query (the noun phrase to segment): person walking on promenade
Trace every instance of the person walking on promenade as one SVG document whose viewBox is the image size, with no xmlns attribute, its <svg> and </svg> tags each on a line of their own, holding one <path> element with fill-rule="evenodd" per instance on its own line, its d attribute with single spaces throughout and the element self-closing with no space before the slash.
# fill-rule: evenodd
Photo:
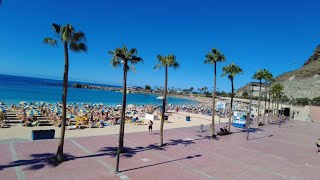
<svg viewBox="0 0 320 180">
<path fill-rule="evenodd" d="M 152 129 L 153 123 L 151 119 L 148 124 L 149 134 L 152 133 Z"/>
<path fill-rule="evenodd" d="M 317 148 L 318 148 L 318 152 L 320 152 L 320 137 L 316 142 Z"/>
</svg>

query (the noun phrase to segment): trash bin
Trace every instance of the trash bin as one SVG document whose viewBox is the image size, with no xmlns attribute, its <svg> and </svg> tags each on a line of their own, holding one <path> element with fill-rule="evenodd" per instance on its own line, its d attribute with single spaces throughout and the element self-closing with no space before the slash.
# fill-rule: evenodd
<svg viewBox="0 0 320 180">
<path fill-rule="evenodd" d="M 32 133 L 32 140 L 50 139 L 54 139 L 55 134 L 55 130 L 53 129 L 49 129 L 51 130 L 33 130 Z"/>
<path fill-rule="evenodd" d="M 53 129 L 51 129 L 49 130 L 50 134 L 49 139 L 54 139 L 55 134 L 55 130 Z"/>
<path fill-rule="evenodd" d="M 46 131 L 44 130 L 38 130 L 38 139 L 46 139 Z"/>
<path fill-rule="evenodd" d="M 190 116 L 186 116 L 186 121 L 190 121 Z"/>
<path fill-rule="evenodd" d="M 38 138 L 38 130 L 32 130 L 32 140 L 37 140 Z"/>
</svg>

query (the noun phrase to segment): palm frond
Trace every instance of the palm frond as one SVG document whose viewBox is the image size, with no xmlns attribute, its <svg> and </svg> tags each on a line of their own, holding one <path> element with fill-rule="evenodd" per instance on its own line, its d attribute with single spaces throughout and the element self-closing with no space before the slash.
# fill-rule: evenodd
<svg viewBox="0 0 320 180">
<path fill-rule="evenodd" d="M 70 50 L 72 50 L 74 52 L 87 52 L 87 48 L 86 44 L 82 43 L 77 43 L 79 44 L 72 42 L 70 44 Z"/>
<path fill-rule="evenodd" d="M 68 24 L 64 26 L 61 29 L 61 40 L 64 42 L 71 42 L 73 38 L 74 29 L 72 25 Z"/>
<path fill-rule="evenodd" d="M 130 65 L 130 70 L 131 70 L 135 73 L 136 72 L 136 68 L 132 65 Z"/>
<path fill-rule="evenodd" d="M 163 64 L 159 64 L 155 65 L 154 69 L 161 69 L 162 65 Z"/>
<path fill-rule="evenodd" d="M 174 69 L 178 69 L 180 66 L 181 65 L 177 62 L 176 61 L 173 65 Z"/>
<path fill-rule="evenodd" d="M 55 46 L 57 45 L 57 41 L 55 39 L 49 38 L 45 38 L 43 42 L 46 44 L 50 45 Z"/>
<path fill-rule="evenodd" d="M 218 50 L 214 48 L 212 48 L 211 51 L 210 50 L 206 56 L 205 56 L 206 58 L 204 62 L 206 64 L 214 64 L 218 62 L 224 62 L 226 59 L 224 55 L 225 54 L 223 54 Z"/>
<path fill-rule="evenodd" d="M 131 63 L 135 64 L 139 62 L 142 62 L 143 64 L 143 59 L 140 57 L 136 56 L 132 56 L 131 59 Z"/>
<path fill-rule="evenodd" d="M 121 62 L 120 60 L 113 57 L 110 62 L 114 68 L 120 67 L 122 63 Z"/>
<path fill-rule="evenodd" d="M 114 51 L 108 51 L 108 55 L 113 56 L 117 53 Z"/>
<path fill-rule="evenodd" d="M 84 33 L 80 31 L 78 32 L 76 32 L 73 34 L 72 41 L 76 43 L 81 42 L 85 42 L 86 41 L 86 37 Z"/>
<path fill-rule="evenodd" d="M 228 65 L 223 67 L 223 74 L 220 76 L 224 76 L 231 75 L 233 78 L 237 75 L 243 73 L 243 70 L 238 66 L 233 63 L 232 63 Z"/>
<path fill-rule="evenodd" d="M 55 34 L 59 35 L 61 31 L 61 25 L 53 23 L 52 26 L 52 30 L 53 30 Z"/>
<path fill-rule="evenodd" d="M 138 53 L 136 48 L 132 48 L 130 51 L 130 54 L 133 55 L 137 54 Z"/>
</svg>

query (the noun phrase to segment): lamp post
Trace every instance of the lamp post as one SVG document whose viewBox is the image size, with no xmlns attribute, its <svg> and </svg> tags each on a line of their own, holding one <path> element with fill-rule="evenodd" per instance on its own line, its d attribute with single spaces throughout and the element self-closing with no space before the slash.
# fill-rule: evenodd
<svg viewBox="0 0 320 180">
<path fill-rule="evenodd" d="M 252 99 L 254 89 L 255 83 L 251 83 L 250 88 L 250 101 L 249 110 L 246 121 L 247 133 L 247 140 L 249 140 L 249 136 L 250 122 L 251 113 Z"/>
</svg>

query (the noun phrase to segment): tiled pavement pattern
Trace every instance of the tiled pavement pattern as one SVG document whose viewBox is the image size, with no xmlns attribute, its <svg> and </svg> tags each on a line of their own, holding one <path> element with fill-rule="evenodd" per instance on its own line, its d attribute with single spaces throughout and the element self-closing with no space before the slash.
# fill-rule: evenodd
<svg viewBox="0 0 320 180">
<path fill-rule="evenodd" d="M 207 137 L 209 131 L 199 133 L 199 127 L 190 127 L 165 130 L 165 141 L 169 144 L 161 149 L 154 145 L 159 141 L 158 131 L 154 131 L 152 135 L 147 132 L 125 134 L 125 145 L 127 152 L 121 155 L 120 166 L 121 173 L 114 174 L 115 160 L 115 155 L 114 151 L 117 144 L 117 135 L 65 139 L 65 152 L 71 159 L 59 165 L 52 165 L 47 158 L 53 156 L 57 148 L 58 140 L 48 140 L 5 143 L 0 144 L 0 180 L 15 179 L 21 180 L 26 179 L 82 179 L 86 180 L 93 179 L 146 179 L 150 180 L 157 179 L 181 179 L 185 180 L 218 179 L 234 180 L 247 179 L 301 179 L 305 180 L 312 179 L 320 179 L 320 153 L 316 152 L 315 140 L 320 136 L 320 124 L 293 121 L 283 124 L 281 128 L 276 125 L 269 125 L 257 128 L 250 135 L 250 141 L 246 141 L 246 134 L 238 129 L 233 129 L 234 134 L 211 140 Z M 219 124 L 216 129 L 226 125 Z M 205 129 L 210 128 L 206 125 Z"/>
</svg>

